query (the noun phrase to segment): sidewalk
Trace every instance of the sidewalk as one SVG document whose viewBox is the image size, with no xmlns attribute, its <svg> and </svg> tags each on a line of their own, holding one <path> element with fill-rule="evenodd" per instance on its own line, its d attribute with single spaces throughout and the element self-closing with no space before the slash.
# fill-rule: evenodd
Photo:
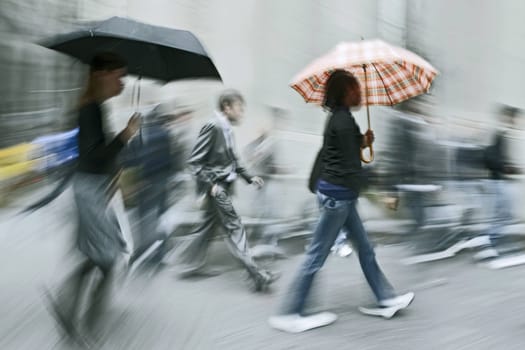
<svg viewBox="0 0 525 350">
<path fill-rule="evenodd" d="M 364 280 L 354 254 L 349 258 L 330 257 L 319 278 L 322 285 L 314 290 L 320 308 L 337 313 L 340 319 L 332 326 L 297 335 L 284 334 L 269 328 L 265 320 L 276 311 L 302 259 L 300 255 L 272 264 L 283 272 L 283 277 L 275 286 L 272 294 L 260 295 L 250 293 L 243 283 L 242 274 L 219 242 L 213 245 L 210 263 L 225 271 L 216 278 L 182 281 L 175 279 L 169 270 L 164 270 L 152 280 L 137 279 L 129 282 L 118 294 L 105 326 L 107 337 L 100 350 L 169 349 L 207 350 L 312 349 L 394 349 L 405 350 L 434 349 L 447 350 L 522 349 L 525 344 L 523 312 L 523 271 L 519 268 L 496 272 L 477 267 L 469 261 L 457 259 L 433 265 L 403 267 L 399 261 L 406 254 L 401 247 L 381 247 L 376 251 L 380 262 L 393 284 L 401 290 L 414 290 L 417 294 L 414 304 L 404 313 L 389 321 L 360 315 L 356 307 L 372 302 L 371 294 Z M 0 349 L 67 349 L 60 341 L 52 319 L 45 309 L 38 291 L 39 284 L 55 282 L 69 265 L 58 262 L 63 254 L 47 233 L 21 249 L 5 251 L 8 247 L 3 244 L 0 262 L 5 268 L 0 296 Z"/>
<path fill-rule="evenodd" d="M 391 349 L 408 350 L 431 349 L 448 350 L 521 349 L 525 346 L 523 290 L 525 286 L 522 267 L 494 271 L 483 265 L 475 265 L 468 254 L 434 263 L 406 266 L 402 262 L 410 253 L 401 245 L 378 246 L 376 253 L 385 273 L 400 291 L 414 290 L 417 295 L 414 304 L 404 313 L 389 321 L 363 316 L 357 310 L 358 306 L 372 302 L 371 294 L 360 270 L 355 253 L 348 258 L 330 257 L 319 276 L 321 286 L 315 289 L 319 307 L 337 313 L 340 319 L 332 326 L 298 335 L 288 335 L 270 329 L 265 320 L 276 311 L 302 259 L 304 239 L 298 237 L 283 242 L 291 254 L 290 259 L 265 262 L 283 273 L 283 278 L 277 282 L 271 294 L 257 295 L 249 292 L 243 280 L 243 272 L 228 255 L 222 241 L 213 242 L 209 263 L 224 271 L 220 277 L 200 280 L 177 280 L 169 270 L 164 270 L 152 280 L 141 278 L 129 281 L 117 294 L 106 325 L 106 343 L 101 345 L 100 350 L 133 349 L 277 350 L 294 349 Z M 53 320 L 45 308 L 40 293 L 42 285 L 54 286 L 74 265 L 74 256 L 70 254 L 75 223 L 70 193 L 66 192 L 59 199 L 43 209 L 21 219 L 10 216 L 17 208 L 2 211 L 0 227 L 0 263 L 2 267 L 0 295 L 0 349 L 68 349 L 60 340 Z M 391 231 L 392 223 L 377 221 L 378 231 Z"/>
</svg>

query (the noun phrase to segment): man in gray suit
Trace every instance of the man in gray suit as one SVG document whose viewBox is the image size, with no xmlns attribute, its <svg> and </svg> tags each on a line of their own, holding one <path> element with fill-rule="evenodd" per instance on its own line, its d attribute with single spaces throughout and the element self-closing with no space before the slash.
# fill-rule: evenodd
<svg viewBox="0 0 525 350">
<path fill-rule="evenodd" d="M 253 282 L 255 291 L 262 291 L 270 284 L 276 280 L 277 276 L 268 271 L 262 270 L 254 261 L 249 251 L 246 232 L 242 223 L 232 204 L 231 193 L 234 182 L 239 175 L 247 182 L 261 188 L 265 182 L 259 177 L 250 175 L 245 168 L 241 166 L 235 151 L 235 144 L 232 126 L 240 123 L 244 113 L 244 100 L 241 94 L 234 90 L 227 90 L 220 96 L 218 104 L 219 109 L 211 120 L 201 129 L 196 143 L 190 156 L 189 163 L 191 169 L 197 180 L 197 189 L 202 200 L 204 212 L 203 221 L 194 233 L 185 237 L 182 243 L 176 250 L 180 250 L 179 261 L 184 268 L 182 277 L 197 275 L 209 275 L 214 273 L 204 269 L 207 251 L 216 229 L 219 224 L 226 232 L 225 241 L 231 253 L 245 268 Z"/>
</svg>

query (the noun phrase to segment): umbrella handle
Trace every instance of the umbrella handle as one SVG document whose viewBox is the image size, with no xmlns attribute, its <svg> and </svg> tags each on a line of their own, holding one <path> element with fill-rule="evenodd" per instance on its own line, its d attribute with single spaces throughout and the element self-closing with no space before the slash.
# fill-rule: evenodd
<svg viewBox="0 0 525 350">
<path fill-rule="evenodd" d="M 372 145 L 369 146 L 361 149 L 361 156 L 360 154 L 361 161 L 367 164 L 371 163 L 374 159 L 374 151 Z M 365 157 L 364 150 L 367 148 L 369 148 L 369 157 L 368 159 Z"/>
</svg>

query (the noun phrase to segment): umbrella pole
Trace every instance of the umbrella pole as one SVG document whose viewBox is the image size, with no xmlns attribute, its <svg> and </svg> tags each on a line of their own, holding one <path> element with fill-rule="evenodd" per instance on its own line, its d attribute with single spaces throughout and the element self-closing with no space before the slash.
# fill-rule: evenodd
<svg viewBox="0 0 525 350">
<path fill-rule="evenodd" d="M 141 81 L 142 77 L 143 76 L 139 75 L 137 84 L 138 83 L 137 100 L 136 110 L 137 112 L 140 105 L 141 91 Z"/>
<path fill-rule="evenodd" d="M 137 113 L 139 109 L 140 103 L 141 92 L 140 88 L 140 84 L 142 77 L 140 74 L 136 82 L 134 83 L 132 91 L 132 108 L 134 108 L 134 113 Z M 143 143 L 142 131 L 143 127 L 143 118 L 141 115 L 140 123 L 139 132 L 138 130 L 138 135 L 140 142 L 141 146 Z M 136 95 L 135 93 L 136 90 Z"/>
<path fill-rule="evenodd" d="M 366 107 L 367 115 L 368 129 L 371 129 L 370 114 L 369 110 L 369 106 L 367 103 Z"/>
<path fill-rule="evenodd" d="M 368 88 L 366 64 L 362 65 L 364 71 L 365 81 L 365 100 L 367 115 L 368 130 L 371 130 L 370 114 L 369 110 L 368 95 Z M 364 157 L 363 151 L 364 147 L 361 151 L 361 160 L 365 163 L 371 163 L 374 159 L 374 153 L 372 145 L 370 145 L 369 147 L 368 145 L 370 156 L 368 159 Z"/>
<path fill-rule="evenodd" d="M 131 94 L 131 107 L 137 112 L 140 105 L 141 89 L 139 88 L 141 88 L 140 84 L 142 77 L 140 74 L 136 82 L 134 82 Z"/>
<path fill-rule="evenodd" d="M 369 110 L 368 97 L 368 92 L 367 73 L 366 66 L 367 65 L 363 64 L 363 68 L 365 77 L 365 101 L 366 105 L 367 117 L 368 129 L 371 129 L 370 114 Z"/>
</svg>

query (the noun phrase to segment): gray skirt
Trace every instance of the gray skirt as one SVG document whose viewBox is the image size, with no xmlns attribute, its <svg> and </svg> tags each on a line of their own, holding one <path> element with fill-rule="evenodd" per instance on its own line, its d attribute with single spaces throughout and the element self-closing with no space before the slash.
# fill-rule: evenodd
<svg viewBox="0 0 525 350">
<path fill-rule="evenodd" d="M 112 177 L 108 175 L 93 174 L 77 172 L 73 179 L 73 191 L 78 213 L 77 247 L 84 254 L 94 263 L 101 268 L 106 270 L 112 267 L 121 253 L 126 252 L 126 244 L 123 238 L 120 226 L 114 210 L 109 204 L 109 195 L 108 190 L 111 183 Z"/>
</svg>

